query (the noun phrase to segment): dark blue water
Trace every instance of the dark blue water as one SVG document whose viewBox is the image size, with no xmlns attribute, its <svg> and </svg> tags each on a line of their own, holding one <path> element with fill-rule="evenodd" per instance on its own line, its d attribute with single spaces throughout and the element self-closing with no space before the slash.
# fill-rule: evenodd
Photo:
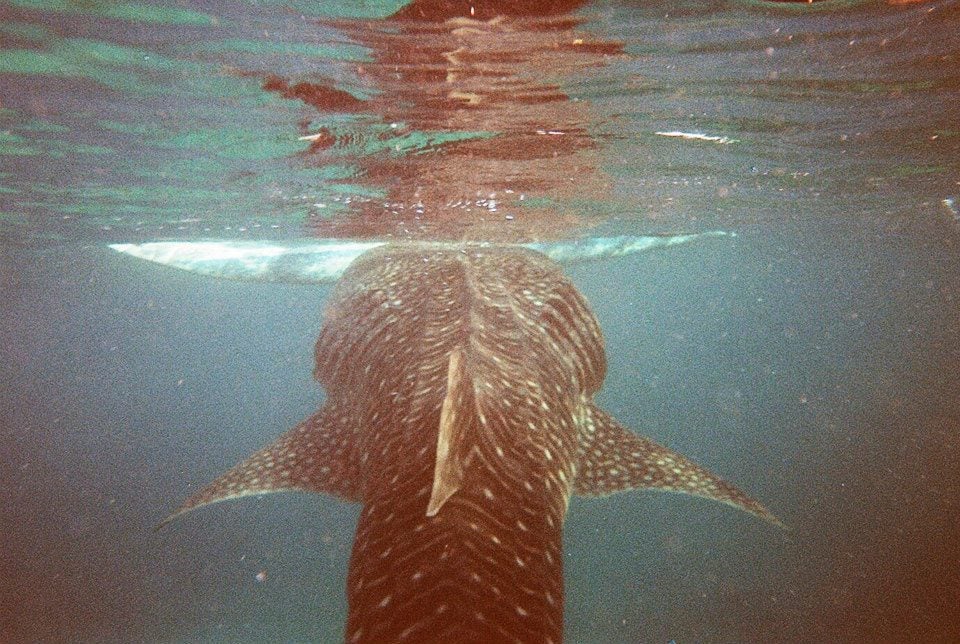
<svg viewBox="0 0 960 644">
<path fill-rule="evenodd" d="M 311 380 L 312 349 L 331 287 L 225 282 L 135 261 L 108 251 L 105 244 L 149 239 L 399 235 L 395 219 L 375 219 L 383 200 L 429 211 L 411 234 L 430 237 L 450 224 L 437 213 L 516 172 L 516 193 L 499 184 L 501 212 L 537 231 L 672 232 L 726 227 L 739 235 L 567 270 L 593 305 L 607 338 L 609 373 L 600 403 L 630 427 L 696 459 L 760 499 L 791 528 L 782 532 L 736 510 L 692 498 L 650 492 L 572 502 L 564 533 L 568 642 L 951 642 L 960 638 L 960 31 L 958 4 L 872 5 L 803 11 L 756 6 L 609 3 L 584 6 L 573 29 L 597 45 L 539 68 L 570 100 L 536 103 L 524 115 L 557 120 L 572 139 L 536 146 L 511 102 L 485 124 L 438 120 L 460 112 L 401 102 L 402 90 L 357 63 L 383 54 L 375 28 L 316 23 L 331 5 L 166 4 L 172 14 L 106 15 L 105 5 L 8 2 L 0 5 L 0 640 L 53 642 L 339 641 L 345 616 L 344 582 L 357 508 L 325 497 L 275 494 L 206 508 L 156 533 L 153 529 L 187 495 L 316 409 L 323 391 Z M 388 97 L 357 112 L 323 110 L 265 88 L 265 73 L 334 86 L 365 98 L 377 82 Z M 511 159 L 475 140 L 470 155 L 436 134 L 499 129 L 534 147 L 530 160 Z M 298 137 L 328 129 L 335 142 L 316 151 Z M 672 130 L 735 139 L 734 143 L 663 136 Z M 509 201 L 523 186 L 536 208 Z M 404 137 L 383 134 L 404 117 Z"/>
</svg>

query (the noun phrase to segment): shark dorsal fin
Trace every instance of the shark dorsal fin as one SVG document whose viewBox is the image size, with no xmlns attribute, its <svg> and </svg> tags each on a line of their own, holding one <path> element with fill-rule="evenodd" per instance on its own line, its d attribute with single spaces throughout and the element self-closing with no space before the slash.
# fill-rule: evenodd
<svg viewBox="0 0 960 644">
<path fill-rule="evenodd" d="M 446 394 L 442 403 L 437 442 L 433 485 L 431 495 L 426 512 L 427 516 L 434 516 L 448 499 L 459 489 L 463 476 L 463 463 L 458 452 L 463 443 L 465 414 L 462 406 L 466 401 L 470 382 L 464 375 L 463 352 L 459 347 L 451 351 L 448 367 Z"/>
<path fill-rule="evenodd" d="M 721 502 L 755 515 L 777 526 L 785 527 L 777 518 L 758 502 L 736 487 L 689 459 L 670 449 L 631 432 L 602 410 L 592 404 L 582 407 L 581 434 L 577 475 L 574 484 L 574 493 L 584 496 L 602 496 L 629 490 L 652 489 L 690 494 Z"/>
</svg>

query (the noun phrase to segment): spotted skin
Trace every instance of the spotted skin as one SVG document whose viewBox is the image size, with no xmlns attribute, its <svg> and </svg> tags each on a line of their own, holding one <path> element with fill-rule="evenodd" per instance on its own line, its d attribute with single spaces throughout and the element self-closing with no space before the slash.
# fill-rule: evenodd
<svg viewBox="0 0 960 644">
<path fill-rule="evenodd" d="M 753 514 L 780 527 L 785 527 L 778 519 L 759 503 L 734 486 L 683 456 L 646 438 L 635 435 L 598 407 L 590 405 L 581 409 L 578 472 L 573 489 L 576 494 L 584 496 L 604 496 L 623 491 L 643 489 L 652 489 L 690 494 L 721 502 Z"/>
<path fill-rule="evenodd" d="M 626 430 L 591 402 L 604 378 L 606 366 L 601 331 L 584 298 L 553 262 L 532 250 L 467 244 L 456 248 L 414 244 L 379 248 L 356 259 L 334 292 L 316 347 L 316 374 L 329 399 L 320 411 L 188 500 L 174 516 L 205 504 L 240 496 L 286 490 L 324 492 L 362 503 L 347 581 L 349 612 L 345 635 L 347 642 L 561 642 L 563 631 L 562 526 L 571 493 L 598 496 L 642 487 L 685 492 L 724 502 L 778 524 L 777 520 L 756 501 L 682 456 Z"/>
</svg>

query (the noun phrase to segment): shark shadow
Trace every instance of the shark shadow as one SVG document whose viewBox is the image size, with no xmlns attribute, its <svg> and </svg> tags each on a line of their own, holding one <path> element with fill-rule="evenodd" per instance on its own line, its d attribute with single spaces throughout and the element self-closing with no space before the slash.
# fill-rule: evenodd
<svg viewBox="0 0 960 644">
<path fill-rule="evenodd" d="M 586 301 L 553 260 L 524 248 L 459 244 L 413 244 L 375 248 L 356 259 L 335 288 L 316 347 L 316 376 L 327 392 L 327 401 L 318 412 L 187 500 L 167 521 L 199 506 L 243 496 L 283 491 L 321 492 L 363 504 L 346 581 L 349 611 L 345 637 L 348 642 L 561 642 L 563 633 L 562 525 L 571 495 L 599 496 L 640 488 L 689 493 L 726 503 L 780 526 L 779 521 L 755 500 L 688 459 L 626 429 L 592 402 L 607 370 L 601 331 Z"/>
</svg>

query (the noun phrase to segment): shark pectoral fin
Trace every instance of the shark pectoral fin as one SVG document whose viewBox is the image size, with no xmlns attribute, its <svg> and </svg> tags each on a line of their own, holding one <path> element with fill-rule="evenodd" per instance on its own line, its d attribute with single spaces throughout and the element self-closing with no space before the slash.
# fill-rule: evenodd
<svg viewBox="0 0 960 644">
<path fill-rule="evenodd" d="M 696 495 L 727 504 L 755 515 L 779 527 L 785 527 L 783 523 L 759 503 L 734 486 L 687 458 L 646 438 L 635 435 L 599 408 L 590 405 L 585 407 L 582 416 L 580 456 L 574 487 L 575 494 L 587 496 L 601 496 L 623 491 L 648 488 Z"/>
<path fill-rule="evenodd" d="M 221 501 L 248 496 L 287 491 L 298 491 L 326 493 L 352 501 L 360 501 L 362 493 L 362 478 L 353 451 L 356 429 L 348 415 L 328 404 L 273 442 L 232 468 L 185 501 L 178 509 L 159 524 L 159 528 L 193 509 Z"/>
<path fill-rule="evenodd" d="M 469 383 L 463 372 L 463 354 L 459 347 L 451 352 L 448 367 L 446 395 L 442 403 L 436 450 L 434 476 L 432 491 L 426 512 L 427 516 L 434 516 L 448 499 L 459 489 L 463 476 L 463 464 L 458 453 L 463 440 L 465 415 L 462 408 L 467 398 Z"/>
</svg>

